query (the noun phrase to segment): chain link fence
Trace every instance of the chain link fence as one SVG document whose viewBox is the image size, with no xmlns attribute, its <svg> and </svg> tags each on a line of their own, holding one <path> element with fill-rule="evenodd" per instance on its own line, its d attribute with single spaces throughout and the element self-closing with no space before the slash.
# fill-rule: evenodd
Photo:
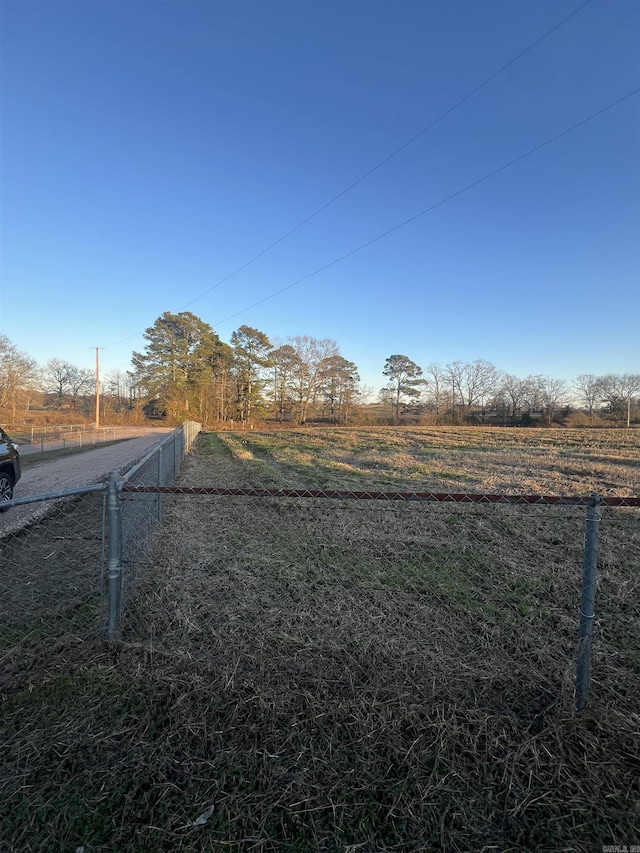
<svg viewBox="0 0 640 853">
<path fill-rule="evenodd" d="M 83 639 L 102 636 L 100 617 L 103 592 L 103 552 L 105 539 L 104 486 L 99 486 L 48 497 L 34 506 L 37 511 L 26 525 L 0 536 L 0 694 L 8 694 L 28 684 L 31 672 L 56 660 L 58 654 L 80 646 Z M 10 520 L 10 511 L 0 519 Z"/>
<path fill-rule="evenodd" d="M 200 430 L 200 423 L 188 422 L 173 434 L 171 439 L 161 443 L 153 453 L 148 455 L 120 478 L 120 472 L 113 472 L 112 483 L 112 505 L 119 516 L 119 521 L 112 524 L 111 548 L 119 563 L 127 567 L 121 581 L 121 596 L 126 600 L 130 586 L 134 583 L 137 565 L 148 558 L 150 545 L 156 525 L 162 520 L 163 494 L 155 494 L 145 501 L 132 500 L 124 489 L 128 487 L 163 487 L 173 482 L 182 460 L 191 447 Z"/>
<path fill-rule="evenodd" d="M 164 523 L 151 540 L 145 540 L 150 549 L 123 569 L 130 585 L 120 633 L 124 641 L 146 644 L 169 653 L 211 660 L 221 648 L 239 648 L 246 634 L 257 630 L 267 649 L 282 634 L 311 649 L 334 643 L 332 656 L 339 659 L 338 648 L 354 643 L 380 642 L 388 625 L 389 675 L 398 662 L 397 649 L 414 642 L 415 666 L 423 669 L 432 656 L 424 648 L 439 632 L 450 635 L 446 646 L 458 648 L 458 661 L 474 661 L 492 639 L 502 645 L 515 672 L 542 663 L 565 679 L 577 660 L 576 707 L 585 709 L 589 687 L 600 526 L 603 511 L 603 570 L 599 581 L 616 591 L 598 606 L 606 631 L 596 625 L 600 655 L 615 654 L 640 646 L 637 617 L 631 604 L 624 615 L 624 589 L 634 582 L 639 541 L 637 499 L 365 492 L 249 488 L 159 487 L 127 483 L 123 488 L 123 507 L 134 517 L 156 517 L 159 499 L 164 501 Z M 341 629 L 349 636 L 337 642 Z"/>
<path fill-rule="evenodd" d="M 108 484 L 11 503 L 42 502 L 41 517 L 1 540 L 0 567 L 4 595 L 0 615 L 8 655 L 23 654 L 27 644 L 63 635 L 109 637 L 191 656 L 211 657 L 225 631 L 262 623 L 266 645 L 274 620 L 290 624 L 299 641 L 322 645 L 322 635 L 335 640 L 347 601 L 359 619 L 346 630 L 350 636 L 374 637 L 393 622 L 400 633 L 387 637 L 390 649 L 408 643 L 413 631 L 416 651 L 425 643 L 425 625 L 433 635 L 456 624 L 458 635 L 452 640 L 463 661 L 474 657 L 492 635 L 514 650 L 514 666 L 530 665 L 551 650 L 556 670 L 564 659 L 564 678 L 577 661 L 576 706 L 586 707 L 594 632 L 601 656 L 632 657 L 640 642 L 633 592 L 637 582 L 638 498 L 617 498 L 319 490 L 171 485 L 201 426 L 189 422 L 166 438 L 129 471 L 112 471 Z M 395 616 L 379 616 L 384 603 Z M 524 636 L 537 647 L 524 650 Z M 596 585 L 605 590 L 596 604 Z"/>
<path fill-rule="evenodd" d="M 8 849 L 325 850 L 585 850 L 639 843 L 638 718 L 640 650 L 640 498 L 356 491 L 303 488 L 304 474 L 270 456 L 268 480 L 262 463 L 240 443 L 235 457 L 206 435 L 180 466 L 199 425 L 186 425 L 128 471 L 113 471 L 108 482 L 71 493 L 30 498 L 42 512 L 19 530 L 5 525 L 0 537 L 0 686 L 5 764 L 0 780 L 0 832 Z"/>
<path fill-rule="evenodd" d="M 4 503 L 0 521 L 0 693 L 14 692 L 28 680 L 31 668 L 56 658 L 56 650 L 67 652 L 85 641 L 104 637 L 108 615 L 108 555 L 124 541 L 123 555 L 142 549 L 159 517 L 159 497 L 145 507 L 144 516 L 122 512 L 122 537 L 109 527 L 109 499 L 114 500 L 106 482 L 92 486 L 18 499 Z M 110 478 L 120 489 L 123 482 L 165 484 L 172 482 L 199 429 L 199 424 L 186 423 L 157 444 L 135 467 L 123 474 L 117 469 Z M 121 501 L 118 490 L 115 505 L 119 507 Z"/>
<path fill-rule="evenodd" d="M 12 432 L 15 441 L 22 445 L 22 452 L 31 452 L 37 448 L 42 454 L 46 451 L 60 448 L 64 450 L 68 449 L 88 447 L 139 435 L 139 429 L 122 427 L 106 427 L 95 429 L 84 427 L 71 427 L 64 429 L 38 433 L 33 430 L 29 433 Z"/>
</svg>

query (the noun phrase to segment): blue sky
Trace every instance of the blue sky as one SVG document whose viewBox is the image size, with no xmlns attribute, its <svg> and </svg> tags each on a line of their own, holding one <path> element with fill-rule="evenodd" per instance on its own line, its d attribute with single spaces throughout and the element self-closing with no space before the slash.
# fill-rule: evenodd
<svg viewBox="0 0 640 853">
<path fill-rule="evenodd" d="M 368 384 L 380 388 L 386 356 L 402 352 L 421 365 L 484 358 L 514 374 L 542 373 L 570 380 L 579 373 L 640 372 L 640 98 L 637 94 L 498 174 L 342 261 L 254 307 L 249 307 L 419 213 L 639 87 L 640 4 L 633 0 L 594 0 L 464 103 L 304 226 L 226 282 L 220 282 L 356 181 L 582 4 L 582 0 L 501 0 L 250 2 L 139 0 L 1 0 L 2 238 L 0 332 L 41 364 L 54 356 L 91 368 L 99 345 L 102 370 L 129 369 L 131 352 L 144 346 L 142 332 L 164 311 L 190 310 L 212 325 L 224 341 L 241 323 L 257 327 L 273 338 L 301 335 L 334 338 Z"/>
</svg>

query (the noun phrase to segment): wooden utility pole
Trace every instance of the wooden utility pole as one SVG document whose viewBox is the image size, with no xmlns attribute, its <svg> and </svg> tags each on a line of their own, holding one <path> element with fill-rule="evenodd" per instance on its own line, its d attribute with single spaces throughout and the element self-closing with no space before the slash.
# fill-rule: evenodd
<svg viewBox="0 0 640 853">
<path fill-rule="evenodd" d="M 95 397 L 96 401 L 95 418 L 95 429 L 98 430 L 100 425 L 99 402 L 100 404 L 100 389 L 99 366 L 99 348 L 95 347 L 96 355 L 95 382 Z"/>
</svg>

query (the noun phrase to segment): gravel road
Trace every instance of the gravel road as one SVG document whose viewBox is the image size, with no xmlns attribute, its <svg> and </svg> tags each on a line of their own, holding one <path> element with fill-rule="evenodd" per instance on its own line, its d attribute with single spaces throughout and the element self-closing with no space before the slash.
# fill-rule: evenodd
<svg viewBox="0 0 640 853">
<path fill-rule="evenodd" d="M 14 498 L 22 498 L 34 495 L 48 494 L 100 483 L 105 479 L 111 469 L 124 466 L 138 461 L 156 443 L 168 434 L 171 430 L 166 428 L 145 430 L 143 435 L 109 445 L 48 461 L 44 460 L 30 465 L 23 473 L 22 477 L 14 489 Z M 43 515 L 46 511 L 47 503 L 35 503 L 22 506 L 12 507 L 0 515 L 0 535 L 15 532 L 32 520 Z"/>
</svg>

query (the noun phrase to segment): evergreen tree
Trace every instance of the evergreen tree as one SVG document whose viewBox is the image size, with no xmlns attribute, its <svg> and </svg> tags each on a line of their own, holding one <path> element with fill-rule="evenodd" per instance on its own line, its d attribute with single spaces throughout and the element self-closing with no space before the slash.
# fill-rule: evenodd
<svg viewBox="0 0 640 853">
<path fill-rule="evenodd" d="M 172 418 L 202 416 L 201 396 L 199 390 L 204 382 L 210 381 L 222 347 L 219 337 L 209 325 L 190 312 L 174 313 L 164 312 L 144 334 L 146 340 L 145 353 L 134 352 L 132 358 L 137 381 L 147 388 L 150 396 L 161 397 L 166 401 L 168 413 Z"/>
<path fill-rule="evenodd" d="M 400 409 L 402 405 L 406 405 L 416 401 L 420 396 L 424 383 L 422 376 L 423 372 L 421 368 L 405 355 L 395 354 L 387 358 L 383 372 L 390 380 L 389 385 L 381 390 L 381 397 L 389 401 L 395 410 L 396 422 L 400 422 Z"/>
</svg>

